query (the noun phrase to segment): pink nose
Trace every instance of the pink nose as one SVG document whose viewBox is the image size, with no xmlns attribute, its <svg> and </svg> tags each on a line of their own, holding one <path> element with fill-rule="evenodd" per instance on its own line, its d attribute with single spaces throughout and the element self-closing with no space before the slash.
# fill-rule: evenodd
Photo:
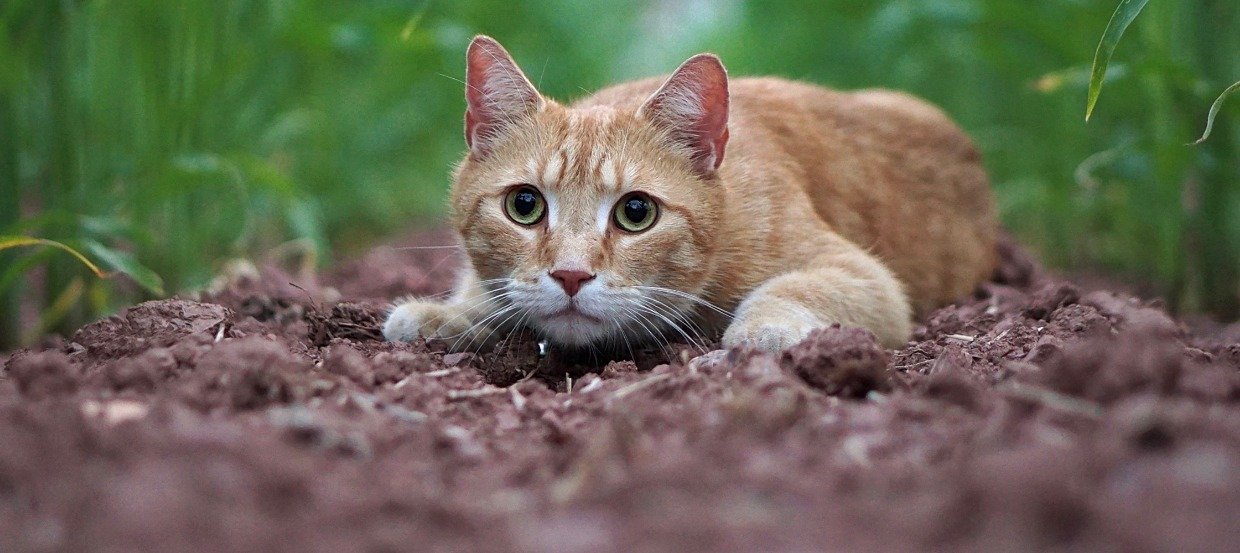
<svg viewBox="0 0 1240 553">
<path fill-rule="evenodd" d="M 560 282 L 568 296 L 572 297 L 576 295 L 584 283 L 595 278 L 595 275 L 583 271 L 573 270 L 557 270 L 550 273 L 550 276 Z"/>
</svg>

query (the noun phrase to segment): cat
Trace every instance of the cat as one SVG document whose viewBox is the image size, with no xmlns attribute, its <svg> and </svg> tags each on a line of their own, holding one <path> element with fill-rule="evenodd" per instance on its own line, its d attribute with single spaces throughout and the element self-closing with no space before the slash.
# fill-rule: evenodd
<svg viewBox="0 0 1240 553">
<path fill-rule="evenodd" d="M 647 79 L 613 86 L 567 106 L 541 96 L 500 43 L 480 34 L 467 48 L 465 136 L 469 151 L 456 170 L 450 196 L 451 219 L 468 259 L 453 296 L 443 303 L 411 298 L 394 306 L 382 329 L 388 341 L 443 338 L 456 350 L 491 343 L 519 328 L 529 328 L 551 343 L 571 347 L 630 346 L 639 342 L 698 341 L 722 331 L 722 344 L 777 351 L 800 342 L 814 329 L 836 323 L 869 329 L 885 347 L 899 347 L 910 337 L 913 317 L 968 294 L 995 269 L 998 226 L 996 208 L 979 154 L 966 135 L 935 107 L 897 91 L 869 90 L 847 93 L 777 78 L 730 79 L 718 56 L 694 55 L 665 79 Z"/>
</svg>

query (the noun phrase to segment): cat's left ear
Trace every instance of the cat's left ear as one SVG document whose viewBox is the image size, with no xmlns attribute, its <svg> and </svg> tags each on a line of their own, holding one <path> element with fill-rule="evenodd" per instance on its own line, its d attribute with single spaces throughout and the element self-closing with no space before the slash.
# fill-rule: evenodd
<svg viewBox="0 0 1240 553">
<path fill-rule="evenodd" d="M 545 101 L 503 47 L 491 37 L 479 35 L 473 39 L 467 50 L 465 136 L 472 155 L 480 159 L 488 155 L 502 136 L 506 128 L 518 120 L 543 108 Z"/>
<path fill-rule="evenodd" d="M 664 128 L 676 142 L 688 147 L 694 171 L 704 178 L 711 178 L 722 162 L 729 135 L 728 128 L 729 93 L 727 72 L 718 57 L 711 54 L 698 54 L 684 62 L 662 86 L 640 108 L 638 114 L 657 126 Z"/>
</svg>

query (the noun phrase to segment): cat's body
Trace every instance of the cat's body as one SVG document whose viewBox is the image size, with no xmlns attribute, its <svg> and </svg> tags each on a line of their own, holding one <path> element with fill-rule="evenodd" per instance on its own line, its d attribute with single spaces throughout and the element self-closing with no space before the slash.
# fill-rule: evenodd
<svg viewBox="0 0 1240 553">
<path fill-rule="evenodd" d="M 836 323 L 868 328 L 890 347 L 908 339 L 913 311 L 924 311 L 967 294 L 993 271 L 997 225 L 993 201 L 979 157 L 967 137 L 938 110 L 910 96 L 885 91 L 840 92 L 774 78 L 728 80 L 714 56 L 692 57 L 669 80 L 651 79 L 614 86 L 565 108 L 538 95 L 496 42 L 480 37 L 470 48 L 468 135 L 472 152 L 459 168 L 452 196 L 453 219 L 471 261 L 455 299 L 443 304 L 414 301 L 398 306 L 383 329 L 389 339 L 406 340 L 423 333 L 473 345 L 504 335 L 514 325 L 526 325 L 560 343 L 583 345 L 692 337 L 695 333 L 722 330 L 725 346 L 748 342 L 771 351 L 794 344 L 814 328 Z M 629 222 L 654 210 L 649 226 L 631 233 Z M 540 219 L 528 225 L 521 209 L 536 205 Z"/>
</svg>

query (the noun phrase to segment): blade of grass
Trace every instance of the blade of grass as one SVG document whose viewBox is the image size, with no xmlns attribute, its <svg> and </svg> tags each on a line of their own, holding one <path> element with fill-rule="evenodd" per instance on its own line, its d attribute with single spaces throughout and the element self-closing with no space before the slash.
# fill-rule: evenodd
<svg viewBox="0 0 1240 553">
<path fill-rule="evenodd" d="M 58 248 L 68 253 L 77 259 L 90 270 L 99 278 L 110 278 L 111 274 L 103 271 L 94 263 L 82 254 L 73 248 L 63 243 L 51 240 L 31 237 L 17 236 L 0 236 L 0 251 L 12 248 L 38 246 Z"/>
<path fill-rule="evenodd" d="M 1120 39 L 1128 27 L 1146 5 L 1149 0 L 1122 0 L 1112 16 L 1103 34 L 1094 56 L 1089 85 L 1085 120 L 1089 121 L 1100 94 L 1107 67 Z"/>
<path fill-rule="evenodd" d="M 105 271 L 76 249 L 64 243 L 52 240 L 25 236 L 0 236 L 0 251 L 21 247 L 50 247 L 59 249 L 70 254 L 85 266 L 99 279 L 109 279 L 119 273 L 127 276 L 152 293 L 159 295 L 164 295 L 162 280 L 159 275 L 138 263 L 128 254 L 107 247 L 95 241 L 86 241 L 84 246 L 115 271 L 111 272 Z"/>
<path fill-rule="evenodd" d="M 1200 138 L 1193 142 L 1186 145 L 1192 146 L 1199 145 L 1208 139 L 1212 131 L 1216 117 L 1226 99 L 1237 90 L 1240 90 L 1240 81 L 1237 81 L 1224 90 L 1216 99 L 1210 108 L 1207 117 L 1206 126 Z"/>
</svg>

